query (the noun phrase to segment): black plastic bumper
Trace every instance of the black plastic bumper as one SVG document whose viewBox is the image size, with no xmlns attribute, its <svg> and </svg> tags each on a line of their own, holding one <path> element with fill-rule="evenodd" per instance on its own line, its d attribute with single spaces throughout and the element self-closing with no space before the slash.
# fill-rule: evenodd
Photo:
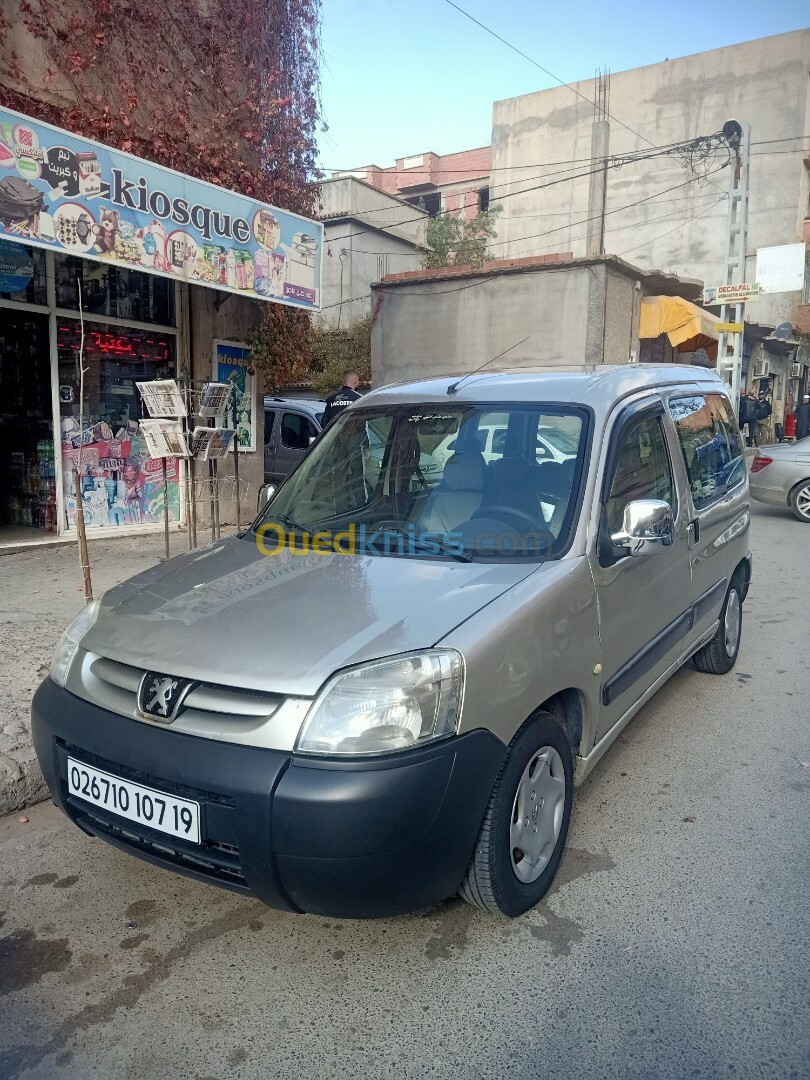
<svg viewBox="0 0 810 1080">
<path fill-rule="evenodd" d="M 329 762 L 296 757 L 284 752 L 241 746 L 189 736 L 123 717 L 87 703 L 45 679 L 32 703 L 32 728 L 37 755 L 53 799 L 79 827 L 157 865 L 258 898 L 272 907 L 335 917 L 360 918 L 398 914 L 440 901 L 456 892 L 468 865 L 488 799 L 507 748 L 494 735 L 481 729 L 429 747 L 370 761 Z M 201 803 L 201 844 L 186 843 L 122 818 L 67 793 L 67 755 L 127 779 Z"/>
</svg>

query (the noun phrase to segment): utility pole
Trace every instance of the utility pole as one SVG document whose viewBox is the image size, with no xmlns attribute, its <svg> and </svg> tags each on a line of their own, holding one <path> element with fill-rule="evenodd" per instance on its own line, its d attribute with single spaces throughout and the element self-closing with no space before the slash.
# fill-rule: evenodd
<svg viewBox="0 0 810 1080">
<path fill-rule="evenodd" d="M 723 134 L 734 155 L 729 186 L 729 201 L 724 278 L 723 285 L 745 284 L 750 153 L 751 134 L 750 125 L 741 125 L 735 120 L 728 120 L 723 126 Z M 743 351 L 743 330 L 733 333 L 720 332 L 719 338 L 716 369 L 729 386 L 735 412 L 739 409 Z M 731 322 L 744 326 L 745 303 L 739 303 L 721 305 L 720 319 L 723 324 Z"/>
<path fill-rule="evenodd" d="M 592 138 L 591 157 L 592 171 L 590 177 L 586 254 L 589 258 L 604 255 L 607 164 L 606 160 L 609 149 L 610 126 L 608 121 L 609 105 L 610 73 L 606 70 L 597 72 L 595 83 L 594 108 L 594 117 L 592 125 Z"/>
</svg>

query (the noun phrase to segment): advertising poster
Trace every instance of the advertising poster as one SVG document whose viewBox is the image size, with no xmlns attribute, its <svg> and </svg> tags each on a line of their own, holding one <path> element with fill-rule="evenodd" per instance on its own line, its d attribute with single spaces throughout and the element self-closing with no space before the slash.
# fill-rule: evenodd
<svg viewBox="0 0 810 1080">
<path fill-rule="evenodd" d="M 128 267 L 166 277 L 311 310 L 319 310 L 323 225 L 72 134 L 0 107 L 0 238 Z"/>
<path fill-rule="evenodd" d="M 256 451 L 256 381 L 250 361 L 250 351 L 248 345 L 217 340 L 213 342 L 214 354 L 213 378 L 219 383 L 235 387 L 237 392 L 236 435 L 238 450 L 247 452 Z M 233 409 L 229 406 L 227 412 L 219 417 L 218 426 L 226 428 L 233 426 Z"/>
</svg>

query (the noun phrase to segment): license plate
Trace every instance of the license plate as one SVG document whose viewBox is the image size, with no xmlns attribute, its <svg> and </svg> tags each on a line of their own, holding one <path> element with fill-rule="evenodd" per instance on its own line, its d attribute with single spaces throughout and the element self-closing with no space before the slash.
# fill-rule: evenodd
<svg viewBox="0 0 810 1080">
<path fill-rule="evenodd" d="M 199 844 L 200 840 L 199 819 L 199 804 L 194 801 L 177 798 L 166 793 L 125 780 L 68 757 L 68 789 L 70 794 L 114 814 L 168 835 Z"/>
</svg>

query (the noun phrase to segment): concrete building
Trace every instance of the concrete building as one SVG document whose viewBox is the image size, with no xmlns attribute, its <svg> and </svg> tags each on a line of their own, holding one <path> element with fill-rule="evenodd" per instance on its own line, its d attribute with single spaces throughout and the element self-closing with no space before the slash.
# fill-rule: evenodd
<svg viewBox="0 0 810 1080">
<path fill-rule="evenodd" d="M 370 307 L 371 283 L 389 275 L 420 268 L 424 252 L 427 214 L 394 195 L 387 194 L 351 175 L 323 181 L 320 187 L 319 217 L 325 228 L 322 288 L 322 312 L 318 319 L 335 328 L 350 326 L 357 317 L 368 314 Z"/>
<path fill-rule="evenodd" d="M 372 288 L 376 316 L 372 332 L 372 374 L 375 385 L 400 380 L 470 372 L 509 349 L 508 355 L 490 370 L 534 369 L 552 365 L 632 363 L 640 359 L 639 321 L 642 299 L 676 296 L 696 320 L 707 315 L 693 303 L 702 294 L 702 283 L 655 272 L 645 272 L 613 256 L 574 259 L 569 252 L 487 263 L 479 269 L 452 267 L 391 276 Z M 695 352 L 674 354 L 670 346 L 657 359 L 690 363 Z M 707 336 L 716 338 L 707 316 L 703 328 Z M 703 341 L 684 342 L 680 348 L 697 349 Z"/>
<path fill-rule="evenodd" d="M 613 74 L 610 78 L 609 155 L 622 155 L 718 132 L 729 117 L 750 125 L 752 148 L 750 175 L 746 281 L 754 282 L 757 249 L 807 241 L 810 224 L 810 138 L 809 30 L 801 30 Z M 493 103 L 491 202 L 504 206 L 492 252 L 502 258 L 516 258 L 564 249 L 585 255 L 590 181 L 589 175 L 590 163 L 596 80 L 588 79 L 566 86 Z M 657 267 L 713 285 L 723 283 L 729 168 L 719 169 L 728 156 L 721 150 L 708 163 L 689 162 L 674 154 L 607 170 L 604 251 L 629 258 L 642 269 Z M 765 331 L 746 341 L 746 357 L 768 351 L 769 331 L 786 322 L 798 327 L 808 321 L 808 296 L 806 291 L 767 294 L 746 306 L 746 321 L 755 320 Z M 774 399 L 774 413 L 783 413 L 806 380 L 791 380 L 797 345 L 772 351 L 767 386 Z M 719 170 L 701 181 L 694 177 L 706 171 Z M 749 386 L 755 365 L 746 362 Z"/>
<path fill-rule="evenodd" d="M 397 159 L 394 166 L 383 168 L 373 165 L 334 174 L 333 177 L 354 176 L 383 191 L 400 197 L 415 207 L 422 202 L 430 217 L 443 211 L 463 214 L 465 218 L 475 217 L 480 210 L 486 210 L 489 205 L 491 160 L 490 147 L 481 148 L 445 155 L 428 152 Z"/>
</svg>

